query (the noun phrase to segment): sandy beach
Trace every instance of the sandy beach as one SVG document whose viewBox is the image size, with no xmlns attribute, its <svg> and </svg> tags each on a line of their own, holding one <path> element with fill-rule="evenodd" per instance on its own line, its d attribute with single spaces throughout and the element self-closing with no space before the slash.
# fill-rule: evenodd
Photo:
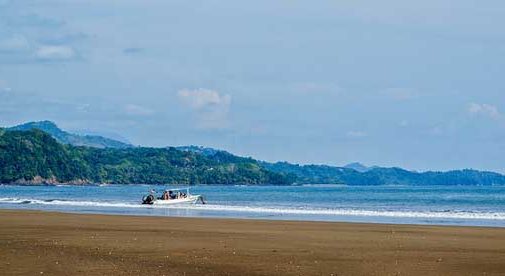
<svg viewBox="0 0 505 276">
<path fill-rule="evenodd" d="M 3 275 L 505 275 L 505 228 L 494 228 L 395 225 L 251 220 L 153 217 L 71 214 L 30 211 L 0 210 L 0 265 Z"/>
</svg>

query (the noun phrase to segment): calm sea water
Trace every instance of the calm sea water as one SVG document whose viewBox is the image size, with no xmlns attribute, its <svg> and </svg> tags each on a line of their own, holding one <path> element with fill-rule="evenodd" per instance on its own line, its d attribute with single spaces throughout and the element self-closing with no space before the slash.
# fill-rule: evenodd
<svg viewBox="0 0 505 276">
<path fill-rule="evenodd" d="M 141 198 L 152 188 L 162 191 L 166 188 L 177 188 L 173 186 L 135 185 L 69 186 L 15 186 L 5 185 L 0 187 L 0 208 L 49 210 L 66 212 L 161 216 L 246 218 L 259 219 L 328 221 L 395 223 L 449 225 L 494 226 L 505 227 L 505 186 L 485 187 L 469 187 L 459 186 L 449 187 L 431 186 L 425 187 L 389 186 L 384 187 L 368 186 L 355 187 L 326 185 L 285 186 L 193 186 L 190 193 L 204 195 L 207 204 L 176 206 L 146 206 L 140 204 Z"/>
</svg>

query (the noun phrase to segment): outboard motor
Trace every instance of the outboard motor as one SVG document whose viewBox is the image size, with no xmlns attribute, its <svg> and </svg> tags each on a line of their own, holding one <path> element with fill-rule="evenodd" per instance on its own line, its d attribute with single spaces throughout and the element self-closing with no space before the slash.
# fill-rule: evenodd
<svg viewBox="0 0 505 276">
<path fill-rule="evenodd" d="M 203 196 L 199 196 L 199 200 L 200 200 L 202 204 L 206 204 L 206 203 Z"/>
<path fill-rule="evenodd" d="M 142 204 L 147 204 L 151 205 L 153 204 L 155 199 L 154 195 L 150 194 L 151 195 L 144 196 L 142 199 Z"/>
</svg>

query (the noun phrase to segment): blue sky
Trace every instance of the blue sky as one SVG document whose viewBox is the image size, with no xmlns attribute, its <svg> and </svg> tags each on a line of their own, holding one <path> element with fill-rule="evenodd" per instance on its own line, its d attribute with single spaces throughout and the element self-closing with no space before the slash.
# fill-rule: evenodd
<svg viewBox="0 0 505 276">
<path fill-rule="evenodd" d="M 417 170 L 444 170 L 458 168 L 475 168 L 505 172 L 505 80 L 505 5 L 504 1 L 433 0 L 412 2 L 396 0 L 326 1 L 190 1 L 6 0 L 0 0 L 0 125 L 7 126 L 27 121 L 48 119 L 71 131 L 120 135 L 138 145 L 155 146 L 195 144 L 225 149 L 235 153 L 270 161 L 281 160 L 302 163 L 321 163 L 340 165 L 356 161 L 371 165 L 400 166 Z"/>
</svg>

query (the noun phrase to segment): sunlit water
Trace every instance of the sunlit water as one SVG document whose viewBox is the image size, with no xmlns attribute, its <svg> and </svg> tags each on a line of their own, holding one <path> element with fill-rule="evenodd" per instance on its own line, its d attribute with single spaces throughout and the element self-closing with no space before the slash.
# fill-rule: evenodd
<svg viewBox="0 0 505 276">
<path fill-rule="evenodd" d="M 328 185 L 284 186 L 193 186 L 191 193 L 204 195 L 207 204 L 172 206 L 148 206 L 140 204 L 141 198 L 152 188 L 160 191 L 175 186 L 135 185 L 69 186 L 18 186 L 2 185 L 0 189 L 0 208 L 19 209 L 32 209 L 68 212 L 161 216 L 208 217 L 325 221 L 425 224 L 446 225 L 495 226 L 505 227 L 505 186 L 483 187 L 474 187 L 456 186 L 450 187 L 432 186 L 418 187 L 396 186 L 361 186 L 357 187 Z"/>
</svg>

